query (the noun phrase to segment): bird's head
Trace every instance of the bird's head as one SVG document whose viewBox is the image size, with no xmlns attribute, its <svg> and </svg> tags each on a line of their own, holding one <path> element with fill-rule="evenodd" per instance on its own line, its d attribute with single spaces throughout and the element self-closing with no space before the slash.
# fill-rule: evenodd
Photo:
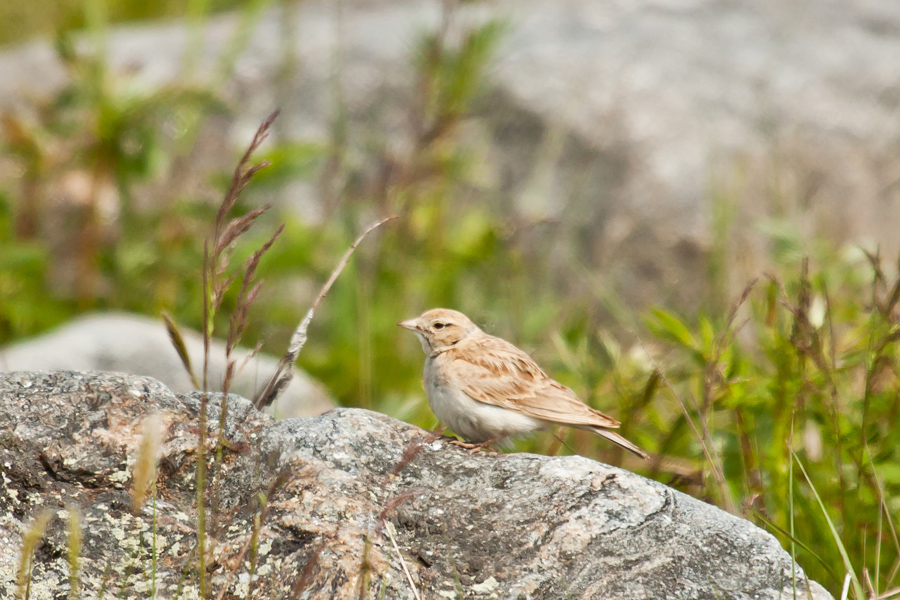
<svg viewBox="0 0 900 600">
<path fill-rule="evenodd" d="M 430 355 L 435 351 L 448 348 L 458 343 L 471 334 L 481 330 L 468 317 L 457 311 L 448 309 L 439 308 L 429 310 L 416 318 L 400 322 L 398 326 L 411 330 L 418 336 L 425 354 Z"/>
</svg>

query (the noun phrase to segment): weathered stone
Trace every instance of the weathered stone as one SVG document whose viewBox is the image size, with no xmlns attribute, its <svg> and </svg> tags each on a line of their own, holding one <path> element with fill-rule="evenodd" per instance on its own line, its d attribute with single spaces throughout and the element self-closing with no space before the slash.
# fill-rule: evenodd
<svg viewBox="0 0 900 600">
<path fill-rule="evenodd" d="M 78 318 L 57 329 L 37 337 L 0 348 L 0 371 L 97 371 L 118 372 L 155 378 L 177 393 L 187 393 L 195 388 L 170 339 L 162 320 L 129 313 L 93 313 Z M 334 403 L 323 386 L 295 366 L 294 377 L 268 412 L 279 418 L 318 415 L 334 407 Z M 258 354 L 236 373 L 230 391 L 250 398 L 276 369 L 279 359 L 265 354 Z M 225 367 L 225 344 L 213 339 L 210 350 L 209 377 L 212 389 L 220 390 Z M 196 376 L 201 378 L 204 351 L 202 335 L 184 327 L 182 333 Z M 238 347 L 233 356 L 238 365 L 242 365 L 250 350 Z"/>
<path fill-rule="evenodd" d="M 247 597 L 252 540 L 261 494 L 266 493 L 253 586 L 259 598 L 414 598 L 409 578 L 425 598 L 596 598 L 771 599 L 793 597 L 791 560 L 774 538 L 746 521 L 635 474 L 578 457 L 548 457 L 525 454 L 472 455 L 441 440 L 423 443 L 428 433 L 375 412 L 344 408 L 313 418 L 276 421 L 252 409 L 247 401 L 232 395 L 228 402 L 223 461 L 211 467 L 209 577 L 215 594 L 227 587 L 226 597 Z M 156 582 L 160 597 L 173 597 L 187 568 L 184 597 L 196 597 L 194 473 L 197 459 L 199 394 L 177 396 L 150 378 L 88 373 L 13 373 L 0 376 L 0 584 L 3 596 L 12 596 L 23 524 L 45 506 L 56 515 L 35 560 L 31 598 L 42 599 L 66 594 L 68 576 L 64 506 L 79 506 L 84 528 L 79 582 L 86 598 L 103 588 L 119 597 L 148 597 L 152 584 L 152 521 L 156 518 Z M 142 420 L 154 412 L 169 426 L 163 442 L 156 507 L 148 501 L 137 516 L 130 512 L 133 465 Z M 806 580 L 797 567 L 797 598 L 831 598 L 820 585 Z M 216 431 L 221 397 L 213 397 L 209 406 L 210 432 Z"/>
</svg>

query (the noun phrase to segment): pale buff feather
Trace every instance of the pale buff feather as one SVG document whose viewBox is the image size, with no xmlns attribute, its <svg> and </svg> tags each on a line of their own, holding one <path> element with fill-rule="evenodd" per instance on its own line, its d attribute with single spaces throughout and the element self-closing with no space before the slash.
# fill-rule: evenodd
<svg viewBox="0 0 900 600">
<path fill-rule="evenodd" d="M 571 389 L 553 380 L 524 352 L 505 340 L 486 334 L 460 312 L 446 309 L 433 309 L 416 318 L 398 324 L 417 333 L 427 357 L 425 373 L 430 402 L 435 409 L 435 395 L 440 397 L 440 409 L 447 415 L 442 419 L 464 424 L 484 438 L 486 430 L 493 430 L 492 436 L 503 436 L 509 430 L 494 423 L 471 423 L 474 418 L 461 404 L 455 409 L 446 400 L 461 392 L 466 398 L 536 420 L 535 423 L 554 423 L 590 431 L 644 458 L 647 454 L 617 433 L 608 430 L 620 427 L 618 421 L 584 404 Z"/>
<path fill-rule="evenodd" d="M 445 352 L 442 357 L 443 370 L 448 382 L 459 387 L 472 398 L 480 402 L 518 411 L 540 420 L 572 426 L 592 426 L 616 429 L 621 423 L 583 403 L 572 390 L 547 376 L 528 355 L 507 341 L 478 331 Z"/>
</svg>

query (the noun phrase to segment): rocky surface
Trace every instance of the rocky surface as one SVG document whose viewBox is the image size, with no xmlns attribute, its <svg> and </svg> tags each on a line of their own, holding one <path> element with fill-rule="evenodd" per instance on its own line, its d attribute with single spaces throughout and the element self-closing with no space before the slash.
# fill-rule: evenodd
<svg viewBox="0 0 900 600">
<path fill-rule="evenodd" d="M 170 340 L 162 320 L 129 313 L 94 313 L 79 317 L 59 328 L 37 337 L 0 348 L 0 371 L 56 371 L 61 370 L 118 372 L 155 378 L 177 393 L 185 393 L 195 389 Z M 334 403 L 323 386 L 295 367 L 294 377 L 268 412 L 279 418 L 318 415 L 334 407 Z M 276 369 L 279 359 L 265 354 L 257 354 L 235 376 L 231 389 L 236 394 L 251 397 Z M 225 369 L 225 350 L 223 342 L 215 340 L 211 343 L 209 379 L 213 388 L 219 391 Z M 203 360 L 203 340 L 200 334 L 186 328 L 181 328 L 196 376 L 201 377 Z M 238 364 L 242 364 L 249 350 L 241 348 L 234 353 Z"/>
<path fill-rule="evenodd" d="M 895 256 L 900 244 L 894 232 L 900 213 L 899 165 L 895 150 L 900 139 L 900 3 L 890 0 L 839 2 L 832 0 L 705 0 L 657 1 L 509 0 L 474 4 L 461 21 L 505 20 L 509 27 L 488 79 L 492 92 L 467 122 L 465 146 L 479 159 L 484 195 L 537 221 L 561 222 L 553 231 L 564 241 L 579 240 L 578 258 L 602 273 L 628 300 L 659 302 L 663 293 L 690 304 L 698 298 L 706 280 L 704 257 L 712 242 L 710 201 L 716 197 L 734 204 L 728 250 L 737 255 L 732 273 L 739 290 L 758 270 L 767 238 L 758 228 L 774 231 L 770 219 L 793 218 L 798 237 L 816 232 L 855 243 L 880 242 L 885 255 Z M 361 148 L 375 139 L 393 152 L 409 144 L 409 100 L 414 94 L 409 55 L 420 32 L 440 24 L 440 1 L 353 0 L 339 4 L 325 1 L 306 2 L 295 12 L 269 11 L 252 30 L 225 90 L 238 109 L 229 126 L 217 121 L 215 131 L 241 148 L 274 104 L 282 106 L 286 139 L 327 140 L 334 115 L 335 66 L 339 64 L 349 143 Z M 165 24 L 120 28 L 109 35 L 109 58 L 116 72 L 134 74 L 136 89 L 152 89 L 179 78 L 191 36 L 186 26 Z M 0 54 L 0 108 L 21 106 L 62 86 L 68 74 L 49 44 L 41 41 Z M 232 14 L 205 23 L 199 73 L 210 73 L 243 22 Z M 285 196 L 312 219 L 323 214 L 313 186 L 297 181 Z M 222 141 L 207 144 L 209 157 L 230 146 Z M 221 152 L 222 171 L 231 168 L 234 152 Z"/>
<path fill-rule="evenodd" d="M 774 538 L 746 521 L 632 473 L 578 457 L 547 457 L 531 455 L 472 455 L 441 440 L 423 443 L 426 432 L 380 414 L 342 408 L 314 418 L 274 421 L 234 395 L 230 398 L 226 432 L 229 443 L 220 466 L 214 465 L 209 557 L 212 589 L 226 598 L 247 597 L 251 541 L 262 491 L 268 499 L 261 520 L 254 585 L 256 598 L 414 598 L 413 584 L 424 598 L 624 598 L 740 599 L 791 598 L 792 562 Z M 40 599 L 67 595 L 68 579 L 64 507 L 78 507 L 84 528 L 79 582 L 84 596 L 95 596 L 101 587 L 121 598 L 148 597 L 152 586 L 152 502 L 136 515 L 130 511 L 134 458 L 144 417 L 156 412 L 167 427 L 162 446 L 156 508 L 156 584 L 159 597 L 173 597 L 187 571 L 182 597 L 196 597 L 194 468 L 198 447 L 198 395 L 177 396 L 153 379 L 106 374 L 66 373 L 15 373 L 0 375 L 0 595 L 11 598 L 23 525 L 44 507 L 55 515 L 36 554 L 31 598 Z M 802 572 L 797 570 L 798 598 L 831 598 L 818 584 L 810 581 L 808 594 Z M 210 407 L 210 420 L 218 420 L 218 398 Z"/>
</svg>

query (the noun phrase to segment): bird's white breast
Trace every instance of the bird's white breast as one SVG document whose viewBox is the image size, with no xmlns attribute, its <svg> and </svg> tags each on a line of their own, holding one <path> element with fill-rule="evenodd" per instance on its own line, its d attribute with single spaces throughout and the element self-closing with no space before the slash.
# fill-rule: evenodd
<svg viewBox="0 0 900 600">
<path fill-rule="evenodd" d="M 441 422 L 469 441 L 478 443 L 497 437 L 521 435 L 535 431 L 543 426 L 542 422 L 518 412 L 474 400 L 457 387 L 449 384 L 440 376 L 436 360 L 429 357 L 425 363 L 424 381 L 430 406 Z"/>
</svg>

